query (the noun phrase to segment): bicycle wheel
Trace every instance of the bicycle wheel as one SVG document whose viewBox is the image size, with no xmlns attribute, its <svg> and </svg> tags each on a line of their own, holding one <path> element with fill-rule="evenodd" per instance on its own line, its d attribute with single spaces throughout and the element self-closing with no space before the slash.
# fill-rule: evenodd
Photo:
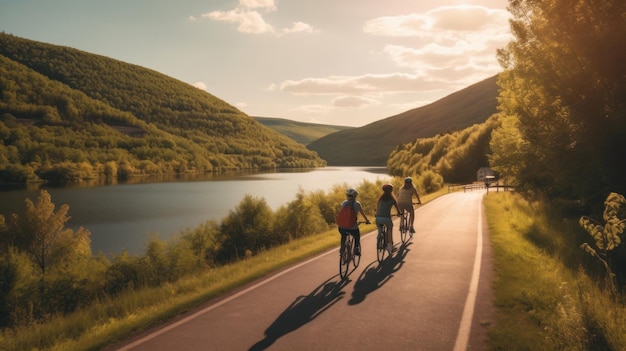
<svg viewBox="0 0 626 351">
<path fill-rule="evenodd" d="M 376 247 L 377 251 L 377 259 L 380 264 L 384 259 L 386 251 L 387 253 L 386 247 L 386 243 L 384 235 L 384 227 L 380 228 L 379 229 L 377 239 L 377 243 Z"/>
<path fill-rule="evenodd" d="M 340 254 L 339 267 L 339 271 L 340 277 L 345 279 L 348 274 L 352 249 L 352 246 L 350 238 L 351 236 L 350 234 L 346 234 L 346 238 L 344 242 L 344 249 Z"/>
<path fill-rule="evenodd" d="M 359 266 L 361 257 L 362 256 L 354 254 L 354 250 L 352 253 L 352 259 L 354 266 L 355 269 Z M 356 245 L 353 245 L 353 249 L 356 250 Z M 354 237 L 352 240 L 354 241 Z"/>
<path fill-rule="evenodd" d="M 408 236 L 409 231 L 408 224 L 408 215 L 407 211 L 403 211 L 401 218 L 400 225 L 401 240 L 404 245 L 409 239 L 409 234 Z"/>
</svg>

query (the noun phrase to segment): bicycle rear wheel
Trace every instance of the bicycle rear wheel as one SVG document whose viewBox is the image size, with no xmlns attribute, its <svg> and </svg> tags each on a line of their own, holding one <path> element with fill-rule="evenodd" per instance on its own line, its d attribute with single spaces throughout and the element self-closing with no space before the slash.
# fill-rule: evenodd
<svg viewBox="0 0 626 351">
<path fill-rule="evenodd" d="M 408 222 L 408 215 L 407 211 L 403 211 L 401 218 L 400 225 L 401 240 L 403 244 L 407 243 L 410 240 Z"/>
<path fill-rule="evenodd" d="M 351 257 L 350 258 L 353 248 L 352 249 L 351 235 L 346 233 L 346 237 L 344 243 L 344 248 L 342 252 L 340 252 L 339 269 L 339 273 L 341 278 L 345 279 L 348 274 Z"/>
<path fill-rule="evenodd" d="M 385 253 L 387 252 L 386 247 L 386 243 L 384 235 L 384 227 L 381 229 L 380 227 L 378 232 L 376 248 L 377 250 L 377 259 L 380 264 L 383 261 L 385 257 Z"/>
</svg>

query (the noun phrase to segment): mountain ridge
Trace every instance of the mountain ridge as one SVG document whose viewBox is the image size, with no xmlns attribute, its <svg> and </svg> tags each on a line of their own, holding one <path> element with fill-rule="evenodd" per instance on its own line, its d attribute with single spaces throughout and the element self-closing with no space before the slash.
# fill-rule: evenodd
<svg viewBox="0 0 626 351">
<path fill-rule="evenodd" d="M 4 131 L 0 151 L 11 156 L 11 160 L 0 158 L 0 169 L 6 170 L 8 166 L 18 166 L 33 174 L 67 161 L 76 167 L 81 162 L 90 163 L 94 173 L 101 173 L 102 165 L 108 162 L 131 163 L 130 174 L 145 174 L 177 172 L 211 172 L 240 169 L 260 169 L 316 167 L 325 165 L 325 161 L 301 144 L 261 124 L 226 102 L 189 84 L 150 69 L 76 49 L 24 39 L 0 32 L 0 87 L 4 94 L 0 98 L 0 127 Z M 117 134 L 124 127 L 143 130 L 138 134 L 121 136 Z M 5 136 L 14 133 L 18 129 L 20 137 L 29 139 L 32 143 Z M 16 123 L 28 119 L 33 123 Z"/>
<path fill-rule="evenodd" d="M 310 143 L 307 147 L 316 152 L 331 165 L 368 166 L 384 166 L 390 153 L 400 144 L 412 142 L 419 138 L 432 137 L 439 134 L 463 129 L 472 125 L 483 123 L 492 115 L 497 112 L 497 74 L 449 95 L 428 105 L 420 107 L 374 122 L 362 127 L 340 131 L 323 137 Z"/>
</svg>

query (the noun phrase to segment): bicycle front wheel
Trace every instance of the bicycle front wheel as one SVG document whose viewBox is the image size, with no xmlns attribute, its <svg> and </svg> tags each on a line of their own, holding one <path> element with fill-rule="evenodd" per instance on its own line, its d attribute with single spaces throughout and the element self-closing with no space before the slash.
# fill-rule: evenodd
<svg viewBox="0 0 626 351">
<path fill-rule="evenodd" d="M 355 269 L 359 266 L 361 257 L 360 255 L 353 254 L 352 257 L 353 264 Z"/>
<path fill-rule="evenodd" d="M 406 211 L 405 210 L 402 214 L 400 224 L 400 228 L 401 240 L 403 244 L 407 243 L 408 242 L 410 238 L 408 232 L 409 234 L 408 219 L 408 215 Z"/>
<path fill-rule="evenodd" d="M 379 232 L 377 238 L 377 242 L 376 246 L 377 252 L 377 259 L 380 264 L 384 259 L 386 251 L 386 242 L 384 236 L 383 230 L 379 230 Z"/>
<path fill-rule="evenodd" d="M 344 244 L 344 248 L 342 252 L 340 252 L 339 269 L 339 273 L 341 278 L 345 279 L 348 275 L 349 267 L 351 259 L 351 253 L 353 249 L 352 246 L 351 240 L 349 239 L 350 235 L 346 235 L 346 239 Z"/>
</svg>

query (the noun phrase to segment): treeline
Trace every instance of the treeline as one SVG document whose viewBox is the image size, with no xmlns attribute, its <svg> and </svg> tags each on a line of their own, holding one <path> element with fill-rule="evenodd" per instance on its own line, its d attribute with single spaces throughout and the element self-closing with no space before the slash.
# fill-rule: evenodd
<svg viewBox="0 0 626 351">
<path fill-rule="evenodd" d="M 620 0 L 594 1 L 580 1 L 574 6 L 567 0 L 533 1 L 523 0 L 509 3 L 509 9 L 512 14 L 511 27 L 515 39 L 497 53 L 504 70 L 498 77 L 500 124 L 491 134 L 489 162 L 491 166 L 501 177 L 505 177 L 529 198 L 539 197 L 560 212 L 563 221 L 580 220 L 580 225 L 591 235 L 586 242 L 575 241 L 576 235 L 557 238 L 565 243 L 569 251 L 584 255 L 586 251 L 607 268 L 606 281 L 615 282 L 621 293 L 626 285 L 626 247 L 620 244 L 624 239 L 624 200 L 621 194 L 626 194 L 626 142 L 626 51 L 622 49 L 626 28 L 626 2 Z M 579 263 L 586 271 L 593 272 L 595 267 Z M 623 295 L 614 301 L 623 303 Z"/>
<path fill-rule="evenodd" d="M 478 169 L 488 165 L 487 156 L 490 152 L 489 143 L 491 139 L 491 132 L 499 124 L 496 114 L 483 123 L 474 125 L 463 130 L 439 135 L 429 138 L 418 139 L 410 143 L 399 145 L 389 156 L 387 163 L 389 175 L 400 176 L 407 174 L 430 175 L 434 174 L 441 179 L 440 183 L 470 183 L 476 180 Z"/>
<path fill-rule="evenodd" d="M 75 231 L 65 228 L 69 218 L 69 205 L 62 205 L 56 209 L 48 192 L 42 189 L 36 202 L 26 199 L 25 213 L 0 216 L 0 327 L 11 328 L 45 321 L 56 315 L 63 315 L 94 303 L 104 302 L 128 290 L 154 287 L 246 258 L 265 250 L 290 241 L 332 229 L 340 203 L 345 199 L 345 185 L 335 185 L 329 192 L 319 191 L 309 193 L 299 192 L 291 202 L 273 211 L 264 199 L 247 196 L 219 222 L 210 220 L 194 229 L 185 230 L 168 242 L 153 237 L 149 240 L 142 255 L 132 255 L 124 252 L 108 257 L 91 251 L 89 229 L 81 227 Z M 366 213 L 374 213 L 382 182 L 363 181 L 358 187 L 359 197 Z M 401 178 L 393 181 L 400 187 Z"/>
<path fill-rule="evenodd" d="M 35 181 L 40 179 L 64 181 L 107 176 L 125 176 L 145 174 L 217 172 L 228 170 L 251 169 L 299 168 L 324 166 L 325 162 L 304 146 L 262 125 L 225 102 L 199 89 L 154 71 L 73 49 L 36 42 L 0 33 L 0 151 L 0 181 L 9 182 Z M 117 170 L 119 174 L 110 174 L 110 170 Z"/>
<path fill-rule="evenodd" d="M 600 214 L 603 208 L 603 202 L 611 192 L 626 194 L 626 142 L 626 51 L 622 49 L 626 32 L 626 2 L 620 0 L 596 1 L 579 1 L 574 5 L 566 0 L 534 1 L 523 0 L 510 3 L 509 8 L 512 14 L 511 27 L 515 39 L 497 53 L 504 70 L 499 76 L 499 108 L 503 113 L 502 125 L 494 131 L 491 146 L 490 165 L 502 176 L 515 181 L 519 188 L 543 193 L 577 210 L 589 208 Z"/>
</svg>

